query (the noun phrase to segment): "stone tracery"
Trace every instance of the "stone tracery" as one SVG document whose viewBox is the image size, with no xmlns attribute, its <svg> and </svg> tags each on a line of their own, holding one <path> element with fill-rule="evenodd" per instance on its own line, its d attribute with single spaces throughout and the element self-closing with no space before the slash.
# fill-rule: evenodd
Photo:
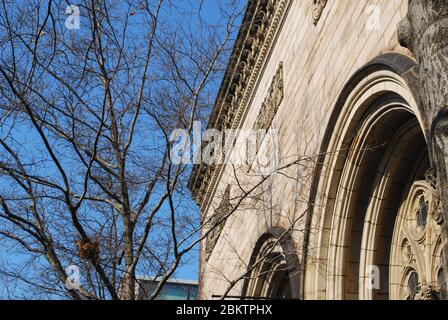
<svg viewBox="0 0 448 320">
<path fill-rule="evenodd" d="M 432 299 L 440 299 L 440 289 L 437 277 L 441 266 L 440 248 L 441 240 L 440 227 L 437 223 L 434 218 L 436 207 L 436 199 L 434 196 L 434 190 L 428 182 L 424 181 L 415 181 L 406 199 L 402 205 L 396 221 L 393 239 L 390 266 L 390 297 L 393 299 L 406 299 L 410 300 L 419 299 L 425 300 Z"/>
</svg>

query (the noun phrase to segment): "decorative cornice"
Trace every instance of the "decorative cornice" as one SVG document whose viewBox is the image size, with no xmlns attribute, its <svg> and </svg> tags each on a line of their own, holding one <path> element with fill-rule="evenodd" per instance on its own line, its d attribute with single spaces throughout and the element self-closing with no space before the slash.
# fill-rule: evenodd
<svg viewBox="0 0 448 320">
<path fill-rule="evenodd" d="M 316 25 L 319 21 L 322 15 L 324 9 L 328 1 L 329 0 L 312 0 L 312 12 L 313 24 Z"/>
<path fill-rule="evenodd" d="M 236 42 L 214 107 L 209 121 L 208 128 L 214 128 L 222 131 L 237 128 L 246 109 L 260 74 L 265 63 L 270 49 L 288 6 L 292 0 L 249 0 L 248 4 Z M 222 169 L 222 165 L 209 166 L 203 163 L 194 167 L 189 182 L 189 187 L 196 202 L 201 206 L 206 203 Z"/>
</svg>

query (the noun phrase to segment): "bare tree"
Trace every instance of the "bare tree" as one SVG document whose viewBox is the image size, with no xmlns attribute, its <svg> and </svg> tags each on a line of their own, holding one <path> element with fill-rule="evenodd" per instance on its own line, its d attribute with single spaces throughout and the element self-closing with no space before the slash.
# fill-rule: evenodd
<svg viewBox="0 0 448 320">
<path fill-rule="evenodd" d="M 150 298 L 156 298 L 166 281 L 173 276 L 188 254 L 196 249 L 199 241 L 200 221 L 186 187 L 190 166 L 172 162 L 170 134 L 176 127 L 192 131 L 193 121 L 205 119 L 210 111 L 241 16 L 243 2 L 235 0 L 206 2 L 201 1 L 139 0 L 116 1 L 84 0 L 74 7 L 69 2 L 32 0 L 10 2 L 3 0 L 0 10 L 0 242 L 15 258 L 1 266 L 1 283 L 15 283 L 25 290 L 7 291 L 8 296 L 18 298 L 43 297 L 66 297 L 74 299 L 135 299 L 139 273 L 162 279 Z M 70 265 L 79 267 L 81 278 L 79 286 L 70 286 Z"/>
<path fill-rule="evenodd" d="M 368 144 L 365 148 L 356 149 L 347 144 L 342 149 L 321 153 L 311 143 L 304 141 L 300 146 L 303 151 L 279 150 L 277 162 L 272 171 L 265 173 L 257 161 L 242 165 L 228 164 L 229 170 L 225 170 L 221 180 L 229 182 L 228 189 L 214 195 L 214 202 L 219 204 L 211 207 L 202 227 L 206 230 L 220 230 L 218 236 L 207 232 L 206 237 L 218 237 L 224 254 L 220 257 L 220 251 L 209 260 L 207 244 L 203 252 L 202 261 L 207 264 L 206 269 L 208 281 L 219 281 L 217 292 L 206 292 L 201 294 L 214 299 L 301 299 L 302 278 L 306 268 L 317 263 L 321 269 L 327 271 L 326 266 L 314 258 L 319 249 L 319 244 L 306 243 L 303 239 L 307 234 L 323 232 L 322 226 L 313 224 L 307 224 L 307 215 L 312 208 L 316 208 L 318 204 L 311 202 L 309 196 L 316 167 L 319 166 L 323 175 L 334 169 L 325 165 L 325 157 L 357 151 L 369 153 L 385 148 L 386 144 Z M 254 228 L 244 229 L 245 232 L 255 231 L 254 237 L 243 236 L 246 245 L 242 246 L 238 233 L 232 233 L 232 225 L 239 230 L 237 225 L 251 221 Z M 235 219 L 228 228 L 218 226 L 229 219 Z M 269 152 L 270 148 L 265 146 L 258 149 L 258 153 Z M 246 247 L 252 249 L 252 256 L 248 259 Z M 317 198 L 321 197 L 326 198 L 326 194 L 316 194 Z M 257 233 L 257 228 L 262 229 L 262 234 Z M 302 260 L 304 255 L 309 256 L 306 261 Z M 222 267 L 232 266 L 234 270 Z M 297 246 L 303 242 L 305 246 Z"/>
</svg>

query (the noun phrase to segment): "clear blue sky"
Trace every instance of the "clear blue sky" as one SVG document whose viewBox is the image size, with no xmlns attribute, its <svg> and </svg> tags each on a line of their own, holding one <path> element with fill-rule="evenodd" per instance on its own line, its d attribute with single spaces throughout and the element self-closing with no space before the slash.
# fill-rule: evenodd
<svg viewBox="0 0 448 320">
<path fill-rule="evenodd" d="M 198 278 L 198 264 L 199 248 L 196 248 L 192 253 L 187 256 L 182 266 L 178 270 L 175 275 L 176 278 L 195 280 Z M 232 4 L 233 0 L 205 0 L 201 9 L 201 18 L 211 23 L 219 21 L 222 17 L 222 13 L 218 8 L 218 3 Z M 0 245 L 0 263 L 13 264 L 22 262 L 22 257 L 13 247 L 11 250 L 7 250 L 3 245 Z M 28 141 L 32 144 L 36 143 L 36 136 L 30 135 L 30 131 L 25 128 L 22 128 L 22 132 L 18 132 L 17 135 L 18 140 Z M 197 6 L 198 2 L 197 0 L 175 0 L 174 2 L 176 6 L 187 11 L 192 6 Z M 240 9 L 244 7 L 247 2 L 243 0 L 234 2 L 238 5 Z M 198 23 L 198 17 L 194 17 L 192 16 L 190 21 L 194 23 Z M 4 288 L 0 288 L 0 298 L 5 296 Z M 215 91 L 217 92 L 220 86 L 216 85 Z M 199 217 L 199 208 L 197 208 L 196 213 Z M 24 144 L 22 148 L 26 148 L 26 144 Z M 77 4 L 74 0 L 73 4 Z M 191 203 L 193 206 L 193 202 L 191 199 Z M 138 32 L 138 26 L 136 30 Z"/>
</svg>

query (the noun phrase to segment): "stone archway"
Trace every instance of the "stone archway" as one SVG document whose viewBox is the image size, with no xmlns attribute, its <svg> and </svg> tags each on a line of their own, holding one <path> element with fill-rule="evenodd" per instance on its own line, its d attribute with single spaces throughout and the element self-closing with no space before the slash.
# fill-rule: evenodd
<svg viewBox="0 0 448 320">
<path fill-rule="evenodd" d="M 335 193 L 333 212 L 331 216 L 328 247 L 327 280 L 329 298 L 350 299 L 388 298 L 388 272 L 391 237 L 396 216 L 400 206 L 400 201 L 407 193 L 407 178 L 414 175 L 416 179 L 421 179 L 424 172 L 429 166 L 425 141 L 416 119 L 403 99 L 394 93 L 388 93 L 372 101 L 368 101 L 369 106 L 360 120 L 342 165 Z M 380 270 L 380 278 L 384 280 L 370 296 L 363 291 L 369 266 L 378 266 Z"/>
<path fill-rule="evenodd" d="M 396 288 L 390 281 L 395 281 L 397 270 L 391 266 L 395 252 L 392 240 L 394 234 L 400 234 L 401 224 L 396 222 L 415 183 L 424 180 L 430 165 L 426 140 L 427 132 L 425 126 L 426 120 L 419 111 L 418 102 L 411 92 L 416 92 L 407 73 L 415 64 L 407 58 L 394 54 L 379 58 L 357 72 L 344 89 L 331 121 L 323 147 L 323 165 L 316 171 L 315 188 L 311 198 L 317 204 L 309 220 L 309 225 L 320 230 L 317 236 L 311 236 L 306 243 L 309 252 L 311 247 L 317 251 L 313 268 L 306 276 L 315 279 L 308 291 L 312 291 L 312 298 L 341 299 L 390 299 L 390 291 Z M 380 283 L 371 287 L 371 267 L 378 267 Z"/>
<path fill-rule="evenodd" d="M 376 168 L 377 172 L 372 182 L 371 192 L 363 220 L 358 219 L 362 236 L 359 251 L 359 299 L 386 299 L 390 297 L 389 291 L 390 283 L 394 281 L 390 278 L 390 266 L 395 263 L 390 260 L 393 234 L 402 227 L 396 223 L 398 213 L 404 205 L 412 186 L 417 182 L 425 179 L 425 174 L 429 167 L 428 151 L 420 128 L 416 120 L 411 118 L 394 133 L 389 144 Z M 375 280 L 379 283 L 372 287 L 372 267 L 378 267 L 380 278 Z"/>
<path fill-rule="evenodd" d="M 242 297 L 277 299 L 301 299 L 300 285 L 301 281 L 300 265 L 294 243 L 289 233 L 284 229 L 280 227 L 276 227 L 269 230 L 261 236 L 257 242 L 251 257 L 249 265 L 250 272 L 247 276 L 243 284 Z"/>
</svg>

